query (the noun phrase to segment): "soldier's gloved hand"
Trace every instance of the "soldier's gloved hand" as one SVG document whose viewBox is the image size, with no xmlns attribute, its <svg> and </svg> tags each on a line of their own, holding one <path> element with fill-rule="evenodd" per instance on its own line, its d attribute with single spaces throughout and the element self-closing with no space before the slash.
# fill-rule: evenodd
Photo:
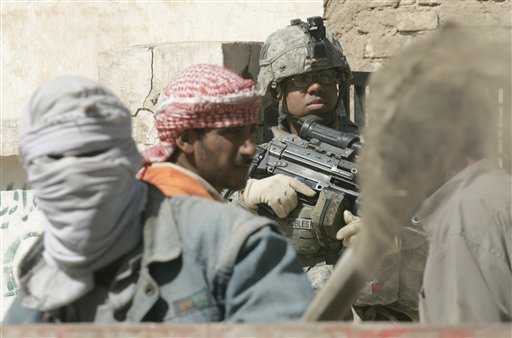
<svg viewBox="0 0 512 338">
<path fill-rule="evenodd" d="M 336 237 L 338 240 L 342 240 L 345 247 L 348 247 L 353 244 L 355 236 L 360 232 L 362 226 L 360 217 L 353 215 L 349 210 L 345 210 L 343 214 L 344 220 L 346 225 L 337 232 Z"/>
<path fill-rule="evenodd" d="M 314 196 L 316 192 L 303 183 L 291 177 L 279 174 L 262 179 L 249 179 L 241 196 L 242 202 L 250 208 L 256 209 L 258 204 L 262 203 L 266 204 L 275 212 L 278 217 L 283 218 L 287 216 L 292 210 L 296 208 L 298 201 L 297 196 L 297 192 L 310 197 Z"/>
</svg>

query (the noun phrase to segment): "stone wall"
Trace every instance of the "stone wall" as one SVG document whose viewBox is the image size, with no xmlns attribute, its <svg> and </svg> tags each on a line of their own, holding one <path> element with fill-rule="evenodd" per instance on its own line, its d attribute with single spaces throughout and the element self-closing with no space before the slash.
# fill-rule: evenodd
<svg viewBox="0 0 512 338">
<path fill-rule="evenodd" d="M 498 26 L 510 29 L 512 25 L 512 0 L 324 0 L 324 6 L 327 25 L 335 33 L 342 43 L 352 69 L 359 71 L 374 71 L 387 59 L 416 39 L 427 36 L 448 20 L 459 22 L 465 25 L 478 26 Z"/>
</svg>

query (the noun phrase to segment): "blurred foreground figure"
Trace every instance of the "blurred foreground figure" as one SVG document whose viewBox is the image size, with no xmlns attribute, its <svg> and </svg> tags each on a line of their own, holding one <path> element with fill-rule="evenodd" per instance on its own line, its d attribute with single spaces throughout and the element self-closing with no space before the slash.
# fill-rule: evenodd
<svg viewBox="0 0 512 338">
<path fill-rule="evenodd" d="M 102 323 L 150 321 L 154 322 L 267 321 L 285 320 L 300 317 L 310 299 L 312 291 L 291 247 L 275 230 L 271 221 L 217 202 L 218 192 L 199 175 L 204 175 L 219 187 L 242 184 L 246 170 L 233 169 L 230 180 L 223 180 L 219 172 L 228 177 L 226 170 L 239 161 L 240 146 L 232 136 L 252 123 L 259 108 L 259 99 L 254 93 L 253 84 L 219 67 L 199 66 L 188 70 L 169 87 L 167 100 L 161 113 L 168 114 L 171 106 L 176 120 L 165 120 L 170 125 L 182 127 L 195 120 L 195 128 L 226 127 L 222 129 L 195 129 L 188 134 L 179 129 L 160 136 L 167 141 L 177 137 L 176 143 L 157 146 L 153 158 L 173 153 L 184 166 L 152 171 L 153 166 L 146 167 L 142 173 L 143 183 L 134 178 L 143 161 L 131 136 L 131 118 L 129 112 L 113 94 L 92 81 L 76 77 L 63 77 L 46 83 L 33 96 L 24 117 L 21 152 L 28 177 L 40 208 L 47 218 L 43 237 L 23 259 L 19 272 L 21 293 L 7 315 L 5 324 L 31 322 L 95 322 Z M 250 140 L 246 136 L 241 143 L 250 148 Z M 275 285 L 287 285 L 285 291 Z"/>
<path fill-rule="evenodd" d="M 420 297 L 420 320 L 432 324 L 445 324 L 508 321 L 512 320 L 512 184 L 510 174 L 497 166 L 500 155 L 505 167 L 510 166 L 510 103 L 511 83 L 510 32 L 486 32 L 466 30 L 450 24 L 434 35 L 418 43 L 388 63 L 374 77 L 371 84 L 372 94 L 369 104 L 369 126 L 366 132 L 366 148 L 361 161 L 365 223 L 373 228 L 367 230 L 375 236 L 386 236 L 386 232 L 399 232 L 391 228 L 394 224 L 407 224 L 410 217 L 414 215 L 413 222 L 426 236 L 429 242 L 429 249 Z"/>
</svg>

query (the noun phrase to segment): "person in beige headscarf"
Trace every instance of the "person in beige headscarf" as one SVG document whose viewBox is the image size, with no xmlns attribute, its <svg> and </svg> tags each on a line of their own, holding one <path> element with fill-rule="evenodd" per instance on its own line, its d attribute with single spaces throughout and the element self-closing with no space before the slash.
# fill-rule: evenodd
<svg viewBox="0 0 512 338">
<path fill-rule="evenodd" d="M 445 324 L 512 321 L 512 182 L 510 174 L 498 165 L 510 166 L 510 123 L 511 63 L 510 32 L 470 30 L 448 24 L 435 34 L 415 44 L 384 66 L 374 77 L 371 83 L 372 93 L 368 107 L 369 125 L 365 133 L 366 147 L 361 161 L 364 224 L 374 236 L 411 229 L 428 239 L 429 247 L 419 300 L 421 321 L 430 324 Z M 412 225 L 405 227 L 394 226 L 407 223 L 413 214 Z M 410 258 L 402 255 L 401 265 Z"/>
</svg>

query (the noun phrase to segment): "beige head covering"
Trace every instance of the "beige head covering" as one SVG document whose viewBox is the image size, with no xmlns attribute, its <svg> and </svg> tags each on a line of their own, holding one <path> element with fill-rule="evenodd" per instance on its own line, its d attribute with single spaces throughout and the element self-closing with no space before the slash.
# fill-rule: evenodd
<svg viewBox="0 0 512 338">
<path fill-rule="evenodd" d="M 25 291 L 37 308 L 47 310 L 63 305 L 62 302 L 77 299 L 93 287 L 93 272 L 106 266 L 137 246 L 141 240 L 140 216 L 146 200 L 146 186 L 135 179 L 135 174 L 142 163 L 142 159 L 131 136 L 131 118 L 128 111 L 115 95 L 91 80 L 69 76 L 55 79 L 42 85 L 31 98 L 23 117 L 21 141 L 21 152 L 29 183 L 33 189 L 37 204 L 47 218 L 44 227 L 44 259 L 46 263 L 46 273 L 40 273 L 23 282 Z M 52 296 L 53 301 L 49 303 L 47 294 L 65 286 L 62 299 Z"/>
</svg>

